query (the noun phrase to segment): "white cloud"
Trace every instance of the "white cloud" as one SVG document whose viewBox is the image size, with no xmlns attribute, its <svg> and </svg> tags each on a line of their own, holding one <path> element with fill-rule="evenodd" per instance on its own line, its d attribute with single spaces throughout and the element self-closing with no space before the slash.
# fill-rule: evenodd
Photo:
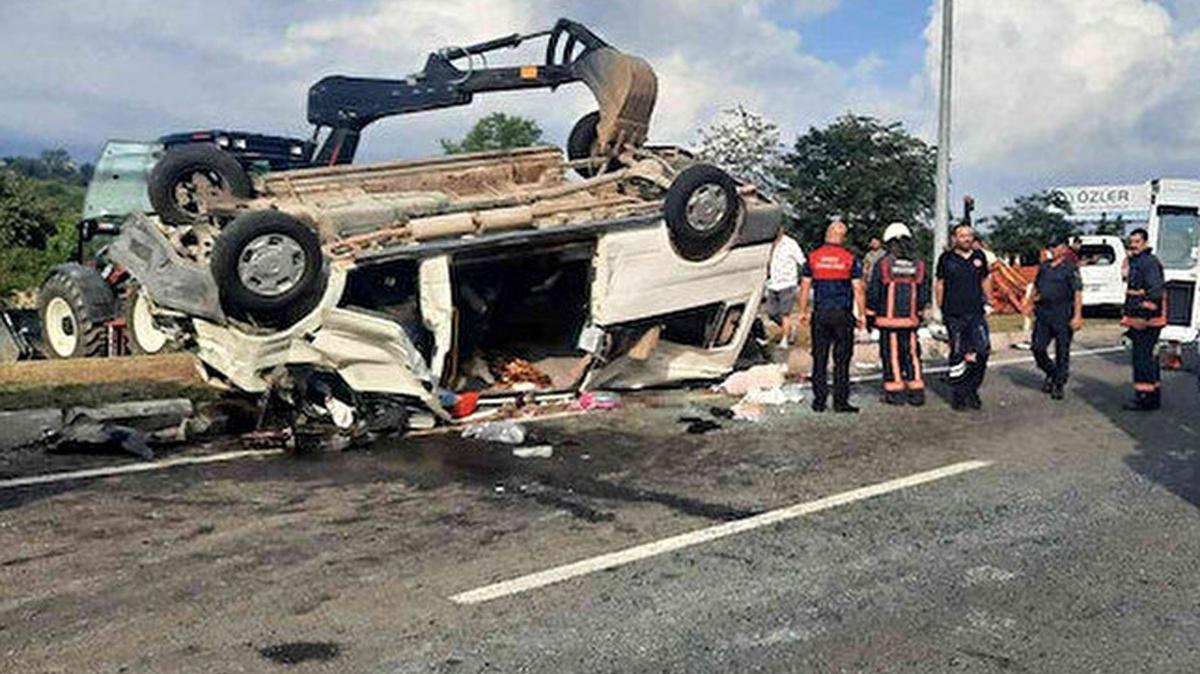
<svg viewBox="0 0 1200 674">
<path fill-rule="evenodd" d="M 1050 177 L 1159 170 L 1197 156 L 1200 149 L 1200 115 L 1194 115 L 1200 83 L 1200 32 L 1183 30 L 1161 4 L 1147 0 L 965 0 L 955 4 L 955 162 L 976 172 L 985 170 Z M 931 84 L 936 84 L 940 11 L 928 28 L 927 70 Z"/>
<path fill-rule="evenodd" d="M 199 0 L 165 3 L 140 2 L 110 3 L 105 13 L 80 13 L 54 3 L 19 4 L 0 26 L 0 39 L 16 52 L 40 54 L 19 67 L 11 60 L 0 66 L 0 83 L 9 104 L 0 108 L 0 136 L 32 138 L 48 144 L 95 145 L 106 136 L 151 137 L 168 131 L 215 126 L 305 134 L 303 104 L 308 85 L 327 73 L 396 77 L 420 69 L 427 53 L 436 48 L 549 27 L 558 15 L 579 19 L 621 49 L 646 57 L 659 72 L 660 96 L 652 130 L 654 140 L 686 143 L 695 140 L 695 131 L 720 110 L 741 102 L 777 120 L 785 132 L 801 131 L 850 108 L 913 114 L 918 99 L 905 85 L 894 90 L 876 80 L 880 59 L 868 54 L 856 66 L 842 67 L 807 54 L 797 24 L 835 9 L 841 0 L 619 0 L 602 4 L 588 0 L 372 0 L 349 6 L 322 2 L 231 4 L 216 12 Z M 436 139 L 461 135 L 476 118 L 497 109 L 536 118 L 546 130 L 548 140 L 561 141 L 576 118 L 595 107 L 582 85 L 557 91 L 481 95 L 472 106 L 384 120 L 368 130 L 362 147 L 365 160 L 437 152 Z M 493 63 L 541 59 L 540 44 L 525 51 L 493 53 Z"/>
</svg>

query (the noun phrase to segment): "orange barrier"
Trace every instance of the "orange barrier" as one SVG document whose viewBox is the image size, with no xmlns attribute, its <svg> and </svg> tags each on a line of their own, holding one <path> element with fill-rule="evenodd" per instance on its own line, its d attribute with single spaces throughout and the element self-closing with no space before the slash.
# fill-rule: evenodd
<svg viewBox="0 0 1200 674">
<path fill-rule="evenodd" d="M 992 265 L 993 291 L 990 301 L 994 311 L 1001 314 L 1021 313 L 1024 300 L 1028 288 L 1036 276 L 1037 266 L 1022 266 L 1018 267 L 1010 265 L 1002 260 L 999 260 Z"/>
</svg>

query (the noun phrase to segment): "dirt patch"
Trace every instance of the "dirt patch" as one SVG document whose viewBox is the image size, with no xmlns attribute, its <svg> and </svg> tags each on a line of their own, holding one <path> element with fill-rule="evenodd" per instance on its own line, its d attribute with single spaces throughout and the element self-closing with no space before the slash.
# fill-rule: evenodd
<svg viewBox="0 0 1200 674">
<path fill-rule="evenodd" d="M 32 361 L 0 365 L 0 409 L 22 409 L 100 404 L 120 401 L 175 397 L 188 397 L 195 401 L 216 399 L 218 392 L 204 383 L 196 370 L 194 358 L 189 354 L 178 353 L 156 356 Z"/>
</svg>

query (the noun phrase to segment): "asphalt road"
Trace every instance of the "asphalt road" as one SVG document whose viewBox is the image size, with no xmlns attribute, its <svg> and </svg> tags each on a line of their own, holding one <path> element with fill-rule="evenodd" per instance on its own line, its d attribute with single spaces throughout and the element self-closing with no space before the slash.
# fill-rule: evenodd
<svg viewBox="0 0 1200 674">
<path fill-rule="evenodd" d="M 7 672 L 509 672 L 747 672 L 1193 672 L 1200 668 L 1200 518 L 1200 399 L 1192 376 L 1168 375 L 1163 412 L 1142 416 L 1118 410 L 1128 391 L 1126 355 L 1078 358 L 1066 402 L 1052 402 L 1036 390 L 1041 380 L 1030 365 L 998 367 L 988 375 L 982 413 L 954 413 L 936 396 L 924 410 L 883 408 L 863 389 L 864 413 L 856 417 L 815 415 L 802 406 L 788 407 L 759 424 L 725 421 L 715 432 L 690 436 L 676 419 L 730 402 L 701 395 L 667 396 L 615 413 L 597 414 L 535 426 L 533 442 L 556 447 L 551 459 L 516 459 L 504 448 L 444 436 L 383 443 L 368 450 L 311 457 L 271 457 L 67 484 L 0 490 L 0 670 Z M 462 605 L 449 599 L 480 587 L 965 461 L 991 462 L 986 466 L 476 604 Z"/>
</svg>

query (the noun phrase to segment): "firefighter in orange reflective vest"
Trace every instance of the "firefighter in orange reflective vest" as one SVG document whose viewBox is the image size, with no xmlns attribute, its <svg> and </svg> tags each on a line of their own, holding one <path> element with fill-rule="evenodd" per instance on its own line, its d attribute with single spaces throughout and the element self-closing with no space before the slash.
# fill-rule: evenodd
<svg viewBox="0 0 1200 674">
<path fill-rule="evenodd" d="M 917 334 L 923 311 L 930 301 L 927 267 L 925 261 L 920 259 L 910 229 L 902 223 L 893 223 L 886 228 L 883 238 L 888 252 L 875 266 L 868 284 L 868 312 L 874 316 L 874 323 L 879 332 L 880 356 L 883 368 L 884 402 L 888 404 L 921 406 L 925 401 L 925 389 L 922 373 L 920 345 Z"/>
<path fill-rule="evenodd" d="M 1155 352 L 1161 330 L 1166 325 L 1167 306 L 1163 268 L 1158 259 L 1149 251 L 1147 230 L 1139 228 L 1130 233 L 1128 244 L 1129 249 L 1127 291 L 1122 313 L 1122 325 L 1128 328 L 1127 334 L 1132 346 L 1133 381 L 1135 397 L 1123 407 L 1128 410 L 1137 411 L 1155 410 L 1161 408 L 1160 368 Z"/>
</svg>

